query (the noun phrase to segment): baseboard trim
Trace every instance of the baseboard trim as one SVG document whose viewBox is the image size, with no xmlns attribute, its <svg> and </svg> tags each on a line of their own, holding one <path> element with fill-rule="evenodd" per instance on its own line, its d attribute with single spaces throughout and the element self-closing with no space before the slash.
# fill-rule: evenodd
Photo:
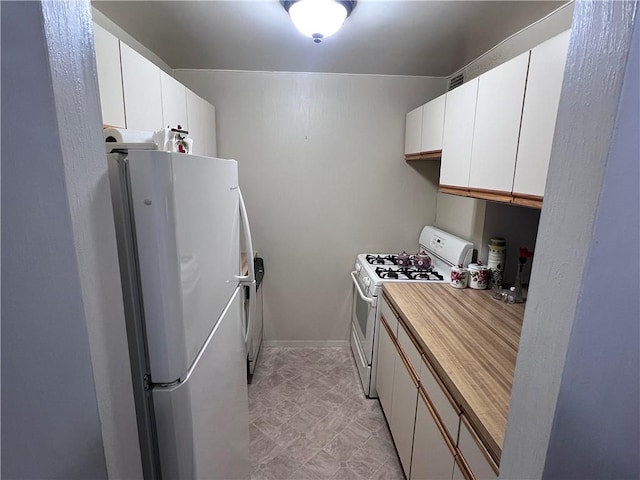
<svg viewBox="0 0 640 480">
<path fill-rule="evenodd" d="M 278 340 L 271 340 L 269 341 L 265 340 L 262 345 L 265 347 L 297 348 L 304 347 L 326 348 L 335 347 L 349 347 L 349 341 L 345 340 L 294 340 L 290 341 Z"/>
</svg>

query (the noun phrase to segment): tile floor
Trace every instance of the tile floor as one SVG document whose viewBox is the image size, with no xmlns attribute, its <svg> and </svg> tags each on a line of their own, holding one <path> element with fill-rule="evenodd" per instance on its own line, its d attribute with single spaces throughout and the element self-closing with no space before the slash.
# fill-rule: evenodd
<svg viewBox="0 0 640 480">
<path fill-rule="evenodd" d="M 403 480 L 404 476 L 378 401 L 369 399 L 364 396 L 349 347 L 313 348 L 286 348 L 264 347 L 249 390 L 250 448 L 252 467 L 252 480 L 311 480 L 326 479 L 347 480 L 373 479 Z"/>
</svg>

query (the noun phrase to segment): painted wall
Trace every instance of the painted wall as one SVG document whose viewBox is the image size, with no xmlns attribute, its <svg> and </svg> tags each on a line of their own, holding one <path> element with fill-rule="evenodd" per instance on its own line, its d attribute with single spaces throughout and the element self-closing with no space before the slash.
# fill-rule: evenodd
<svg viewBox="0 0 640 480">
<path fill-rule="evenodd" d="M 266 271 L 264 286 L 265 336 L 270 341 L 345 341 L 348 337 L 352 291 L 350 275 L 356 254 L 364 252 L 415 251 L 421 227 L 434 221 L 439 167 L 438 162 L 408 163 L 403 160 L 405 113 L 444 92 L 446 80 L 430 78 L 326 74 L 214 71 L 176 71 L 175 77 L 216 106 L 218 149 L 219 156 L 238 159 L 240 167 L 240 183 L 248 206 L 255 246 L 265 259 Z"/>
<path fill-rule="evenodd" d="M 42 6 L 39 2 L 1 2 L 2 34 L 2 176 L 2 478 L 108 478 L 91 361 L 89 342 L 71 214 L 66 189 L 65 169 L 49 66 L 49 58 Z"/>
<path fill-rule="evenodd" d="M 627 251 L 635 258 L 640 242 L 640 188 L 640 155 L 638 149 L 638 132 L 640 128 L 640 30 L 637 19 L 609 156 L 605 169 L 583 283 L 565 362 L 544 473 L 544 478 L 640 478 L 640 377 L 638 370 L 640 363 L 640 283 L 637 270 L 631 267 Z"/>
<path fill-rule="evenodd" d="M 128 358 L 124 334 L 124 317 L 102 135 L 89 2 L 2 2 L 2 157 L 2 297 L 2 476 L 9 478 L 141 478 L 141 472 Z"/>
<path fill-rule="evenodd" d="M 541 43 L 571 28 L 572 17 L 575 3 L 571 1 L 563 5 L 555 11 L 504 40 L 457 72 L 453 76 L 463 72 L 466 82 L 523 53 Z"/>
<path fill-rule="evenodd" d="M 637 2 L 577 2 L 576 6 L 544 202 L 513 387 L 501 467 L 501 478 L 638 478 L 638 293 L 636 252 L 638 245 L 638 132 L 637 71 L 627 85 L 631 92 L 622 102 L 629 110 L 619 110 L 622 85 L 627 62 L 637 6 Z"/>
</svg>

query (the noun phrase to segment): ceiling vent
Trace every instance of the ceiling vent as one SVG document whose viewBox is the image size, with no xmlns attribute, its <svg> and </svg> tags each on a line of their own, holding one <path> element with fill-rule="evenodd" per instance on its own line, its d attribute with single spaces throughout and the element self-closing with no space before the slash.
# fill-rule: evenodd
<svg viewBox="0 0 640 480">
<path fill-rule="evenodd" d="M 464 83 L 464 73 L 457 74 L 459 75 L 454 76 L 449 79 L 449 84 L 448 91 L 450 91 L 458 87 Z"/>
</svg>

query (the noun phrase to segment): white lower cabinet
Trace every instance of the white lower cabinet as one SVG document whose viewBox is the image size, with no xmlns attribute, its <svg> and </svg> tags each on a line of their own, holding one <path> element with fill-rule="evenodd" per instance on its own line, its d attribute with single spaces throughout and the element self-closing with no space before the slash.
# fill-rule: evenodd
<svg viewBox="0 0 640 480">
<path fill-rule="evenodd" d="M 493 466 L 493 462 L 489 459 L 489 455 L 485 448 L 482 446 L 480 441 L 468 425 L 466 421 L 461 421 L 460 428 L 458 446 L 458 450 L 471 471 L 473 478 L 477 480 L 495 480 L 499 477 L 496 471 L 498 469 Z"/>
<path fill-rule="evenodd" d="M 385 326 L 381 325 L 379 336 L 378 349 L 377 371 L 376 378 L 376 387 L 381 405 L 388 419 L 391 417 L 392 409 L 393 387 L 393 380 L 395 364 L 396 352 L 395 346 Z"/>
<path fill-rule="evenodd" d="M 413 339 L 414 337 L 387 305 L 383 303 L 383 312 L 379 335 L 376 382 L 379 399 L 390 429 L 406 478 L 410 480 L 496 480 L 498 468 L 466 419 L 464 414 Z"/>
<path fill-rule="evenodd" d="M 438 480 L 451 478 L 454 464 L 454 455 L 452 451 L 452 446 L 448 445 L 446 440 L 438 426 L 437 421 L 428 405 L 424 395 L 422 391 L 418 398 L 412 459 L 410 480 Z"/>
<path fill-rule="evenodd" d="M 391 416 L 386 418 L 389 420 L 390 428 L 402 466 L 406 476 L 409 477 L 411 468 L 411 458 L 413 443 L 416 409 L 418 393 L 418 387 L 417 380 L 409 373 L 409 368 L 400 354 L 396 354 L 393 384 L 393 404 Z"/>
</svg>

